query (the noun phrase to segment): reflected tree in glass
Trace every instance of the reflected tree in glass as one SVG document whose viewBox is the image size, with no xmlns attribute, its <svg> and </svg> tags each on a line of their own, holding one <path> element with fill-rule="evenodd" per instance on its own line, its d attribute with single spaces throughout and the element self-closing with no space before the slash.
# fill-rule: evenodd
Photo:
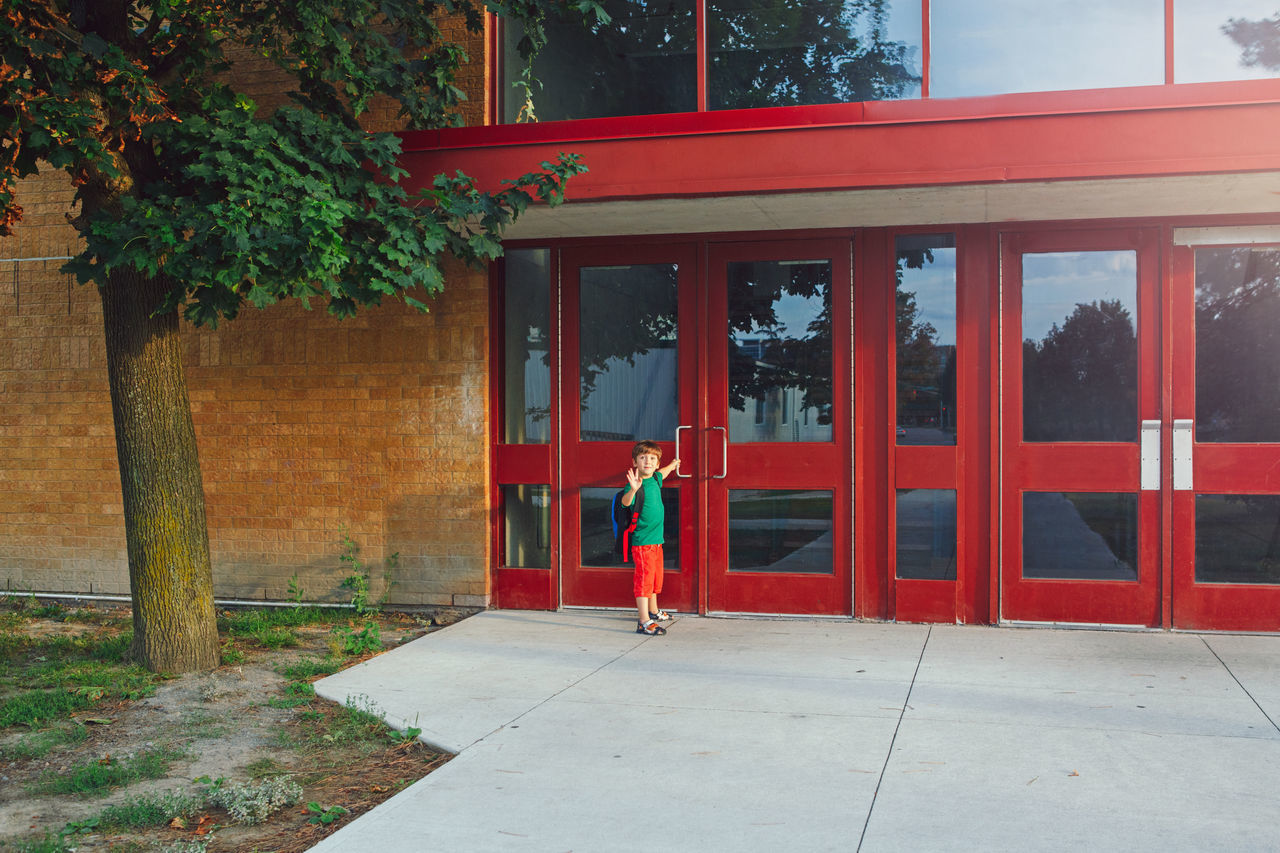
<svg viewBox="0 0 1280 853">
<path fill-rule="evenodd" d="M 580 272 L 580 314 L 579 318 L 581 439 L 623 441 L 672 437 L 677 423 L 677 325 L 678 321 L 677 268 L 673 263 L 607 267 L 583 267 Z"/>
<path fill-rule="evenodd" d="M 884 0 L 710 0 L 707 7 L 709 68 L 709 105 L 711 109 L 747 108 L 896 99 L 918 95 L 921 80 L 917 57 L 919 45 L 888 39 L 886 32 L 891 3 Z"/>
<path fill-rule="evenodd" d="M 1196 539 L 1195 556 L 1195 578 L 1197 583 L 1280 584 L 1280 495 L 1223 495 L 1197 494 L 1195 498 Z"/>
<path fill-rule="evenodd" d="M 544 249 L 506 251 L 503 309 L 504 315 L 504 420 L 503 441 L 507 443 L 547 443 L 550 439 L 550 304 L 549 251 Z"/>
<path fill-rule="evenodd" d="M 1272 71 L 1280 71 L 1280 10 L 1273 15 L 1259 20 L 1252 20 L 1244 18 L 1231 18 L 1223 25 L 1222 31 L 1241 47 L 1241 64 L 1247 67 L 1260 67 Z"/>
<path fill-rule="evenodd" d="M 934 445 L 955 443 L 956 396 L 955 261 L 954 235 L 900 236 L 897 240 L 895 316 L 896 340 L 897 424 L 908 433 L 897 437 L 898 444 Z M 941 272 L 946 286 L 926 285 L 929 272 Z"/>
<path fill-rule="evenodd" d="M 1131 442 L 1137 439 L 1137 342 L 1135 316 L 1137 309 L 1137 253 L 1132 250 L 1101 250 L 1095 251 L 1027 253 L 1022 256 L 1023 409 L 1023 436 L 1025 441 Z"/>
<path fill-rule="evenodd" d="M 832 418 L 832 392 L 831 261 L 810 261 L 736 262 L 727 266 L 729 326 L 728 348 L 730 408 L 738 413 L 761 412 L 757 418 L 731 417 L 729 426 L 731 441 L 830 441 Z"/>
<path fill-rule="evenodd" d="M 1203 442 L 1280 442 L 1280 249 L 1220 248 L 1195 251 L 1196 394 L 1196 439 Z"/>
<path fill-rule="evenodd" d="M 600 0 L 610 20 L 588 19 L 585 29 L 582 16 L 572 5 L 548 7 L 544 26 L 547 42 L 533 62 L 534 85 L 528 100 L 519 91 L 518 76 L 523 67 L 515 41 L 521 33 L 508 30 L 505 56 L 506 82 L 505 121 L 533 120 L 548 121 L 597 117 L 693 111 L 697 109 L 697 86 L 695 7 L 693 0 Z M 534 114 L 523 113 L 529 100 Z"/>
</svg>

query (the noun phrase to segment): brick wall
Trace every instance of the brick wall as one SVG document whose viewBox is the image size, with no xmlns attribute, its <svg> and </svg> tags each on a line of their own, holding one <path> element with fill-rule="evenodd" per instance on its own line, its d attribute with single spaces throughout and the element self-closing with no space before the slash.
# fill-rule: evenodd
<svg viewBox="0 0 1280 853">
<path fill-rule="evenodd" d="M 346 599 L 337 586 L 347 571 L 339 557 L 343 532 L 361 547 L 359 558 L 372 570 L 375 594 L 383 592 L 385 561 L 398 552 L 389 603 L 410 606 L 483 606 L 488 601 L 488 304 L 486 276 L 457 266 L 450 269 L 445 293 L 426 316 L 391 301 L 343 323 L 295 304 L 245 312 L 216 331 L 186 329 L 186 367 L 205 485 L 216 594 L 219 598 L 284 599 L 293 577 L 309 599 Z M 98 294 L 58 273 L 62 258 L 74 251 L 78 241 L 65 221 L 73 193 L 64 177 L 55 172 L 19 184 L 25 216 L 12 238 L 0 238 L 0 589 L 127 594 L 129 580 Z M 279 102 L 282 80 L 248 55 L 239 57 L 236 76 L 253 84 L 251 95 L 267 108 Z M 484 119 L 483 62 L 475 62 L 462 83 L 472 97 L 464 111 L 468 123 Z M 394 127 L 394 111 L 377 104 L 369 116 L 371 127 Z M 473 59 L 483 59 L 483 37 L 474 37 L 468 47 Z"/>
</svg>

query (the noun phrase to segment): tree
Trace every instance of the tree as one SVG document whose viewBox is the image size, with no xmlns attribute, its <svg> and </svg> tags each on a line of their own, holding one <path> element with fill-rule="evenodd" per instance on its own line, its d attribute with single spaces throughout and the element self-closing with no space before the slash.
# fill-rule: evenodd
<svg viewBox="0 0 1280 853">
<path fill-rule="evenodd" d="M 100 290 L 133 598 L 133 656 L 152 670 L 179 672 L 215 667 L 218 652 L 202 482 L 180 351 L 180 319 L 211 326 L 236 316 L 246 302 L 260 308 L 288 298 L 324 300 L 339 319 L 391 296 L 426 311 L 424 299 L 441 291 L 446 253 L 479 265 L 500 255 L 500 232 L 537 198 L 554 205 L 562 199 L 566 180 L 585 169 L 571 154 L 510 182 L 498 192 L 482 192 L 465 175 L 439 176 L 413 197 L 400 185 L 399 140 L 392 133 L 365 133 L 358 120 L 376 96 L 393 98 L 407 128 L 455 125 L 462 92 L 452 83 L 467 55 L 437 27 L 437 13 L 459 15 L 473 32 L 482 27 L 482 9 L 465 0 L 203 0 L 6 0 L 0 16 L 0 234 L 8 234 L 21 216 L 14 182 L 44 166 L 65 171 L 76 185 L 78 210 L 73 222 L 84 248 L 66 267 Z M 294 85 L 290 104 L 267 114 L 228 83 L 228 49 L 246 47 L 283 69 Z M 491 0 L 491 8 L 526 27 L 521 51 L 531 58 L 542 41 L 543 0 Z M 573 0 L 582 12 L 599 9 L 592 0 Z"/>
<path fill-rule="evenodd" d="M 1024 441 L 1134 441 L 1137 434 L 1137 355 L 1136 332 L 1132 317 L 1120 300 L 1104 300 L 1078 304 L 1061 326 L 1054 324 L 1042 340 L 1026 339 L 1023 344 L 1023 385 Z"/>
</svg>

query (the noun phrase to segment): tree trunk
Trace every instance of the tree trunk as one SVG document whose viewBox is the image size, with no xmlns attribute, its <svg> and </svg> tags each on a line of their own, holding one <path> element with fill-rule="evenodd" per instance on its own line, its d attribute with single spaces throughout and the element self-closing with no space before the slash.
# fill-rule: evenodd
<svg viewBox="0 0 1280 853">
<path fill-rule="evenodd" d="M 113 271 L 101 293 L 110 388 L 122 490 L 133 608 L 134 634 L 131 657 L 152 671 L 175 673 L 213 669 L 220 663 L 202 479 L 183 365 L 177 312 L 151 317 L 168 288 L 167 280 L 121 269 Z"/>
</svg>

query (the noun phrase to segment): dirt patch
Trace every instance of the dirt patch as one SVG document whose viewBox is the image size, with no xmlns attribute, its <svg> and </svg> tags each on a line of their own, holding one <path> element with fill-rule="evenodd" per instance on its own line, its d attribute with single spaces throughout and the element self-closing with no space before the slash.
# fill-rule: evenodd
<svg viewBox="0 0 1280 853">
<path fill-rule="evenodd" d="M 333 645 L 331 626 L 293 628 L 299 645 L 273 651 L 238 642 L 244 660 L 209 673 L 188 675 L 164 681 L 149 698 L 98 705 L 73 717 L 84 726 L 85 739 L 33 759 L 15 758 L 9 748 L 31 734 L 21 726 L 0 733 L 0 844 L 54 834 L 100 813 L 105 807 L 133 800 L 143 793 L 180 791 L 196 794 L 208 789 L 197 778 L 244 783 L 255 777 L 286 775 L 304 788 L 300 805 L 279 811 L 264 823 L 251 826 L 235 825 L 221 809 L 208 809 L 177 826 L 106 834 L 90 830 L 67 838 L 76 850 L 128 851 L 157 849 L 177 841 L 207 839 L 212 828 L 211 851 L 301 851 L 443 764 L 450 757 L 413 740 L 397 742 L 384 731 L 351 739 L 339 733 L 353 728 L 346 709 L 315 697 L 290 699 L 289 680 L 278 670 L 297 661 L 323 657 Z M 117 762 L 162 746 L 182 753 L 164 778 L 136 783 L 102 797 L 33 794 L 29 788 L 40 780 L 94 762 Z M 377 617 L 386 649 L 417 638 L 433 628 L 425 619 L 383 613 Z M 86 626 L 47 620 L 24 619 L 21 628 L 39 635 L 84 633 Z M 346 808 L 348 812 L 332 824 L 310 823 L 306 803 Z M 347 658 L 346 666 L 364 658 Z"/>
</svg>

